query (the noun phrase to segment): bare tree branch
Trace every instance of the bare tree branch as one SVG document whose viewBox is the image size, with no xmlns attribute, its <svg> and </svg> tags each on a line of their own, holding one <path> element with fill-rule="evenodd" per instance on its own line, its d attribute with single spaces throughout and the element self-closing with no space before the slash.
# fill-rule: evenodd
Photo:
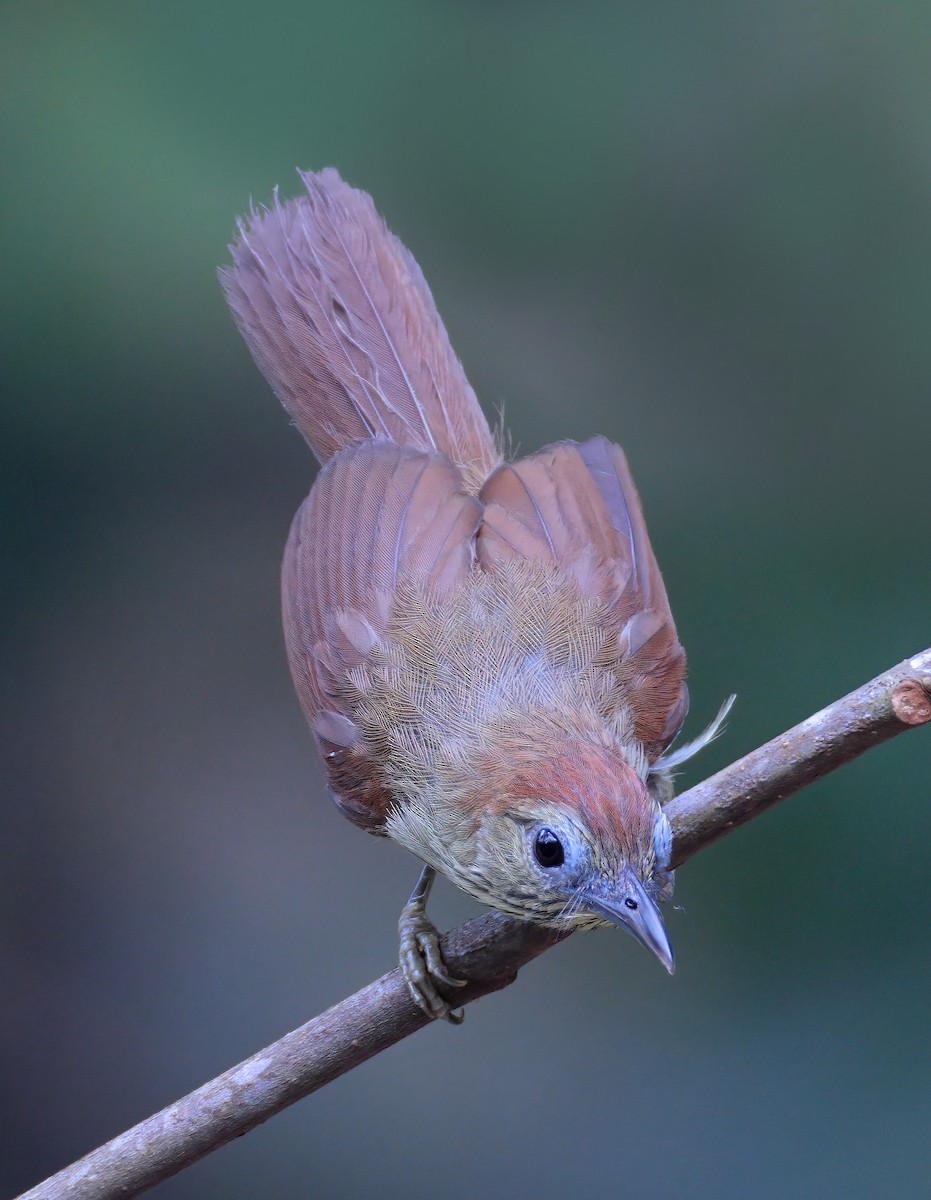
<svg viewBox="0 0 931 1200">
<path fill-rule="evenodd" d="M 707 844 L 754 817 L 773 804 L 902 731 L 931 721 L 931 650 L 926 650 L 874 679 L 676 798 L 665 807 L 674 833 L 673 865 L 678 865 Z"/>
<path fill-rule="evenodd" d="M 99 1148 L 26 1193 L 19 1200 L 103 1200 L 132 1197 L 163 1180 L 430 1022 L 411 1000 L 397 968 L 283 1038 Z M 927 650 L 864 685 L 670 802 L 667 809 L 674 835 L 673 862 L 678 865 L 711 841 L 838 766 L 908 728 L 931 722 L 931 650 Z M 454 930 L 443 940 L 443 953 L 452 974 L 470 981 L 454 998 L 463 1005 L 514 982 L 519 968 L 566 936 L 489 913 Z"/>
</svg>

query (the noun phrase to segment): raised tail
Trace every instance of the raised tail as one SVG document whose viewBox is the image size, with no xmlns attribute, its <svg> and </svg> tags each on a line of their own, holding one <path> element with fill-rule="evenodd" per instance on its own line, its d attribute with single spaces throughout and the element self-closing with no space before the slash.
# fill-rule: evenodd
<svg viewBox="0 0 931 1200">
<path fill-rule="evenodd" d="M 489 427 L 450 343 L 425 281 L 413 257 L 385 225 L 367 194 L 349 187 L 332 168 L 316 174 L 300 173 L 308 194 L 259 210 L 240 223 L 238 240 L 230 247 L 233 263 L 219 273 L 232 313 L 252 356 L 322 464 L 344 446 L 367 439 L 383 439 L 424 450 L 442 452 L 460 466 L 467 486 L 476 492 L 500 460 Z"/>
</svg>

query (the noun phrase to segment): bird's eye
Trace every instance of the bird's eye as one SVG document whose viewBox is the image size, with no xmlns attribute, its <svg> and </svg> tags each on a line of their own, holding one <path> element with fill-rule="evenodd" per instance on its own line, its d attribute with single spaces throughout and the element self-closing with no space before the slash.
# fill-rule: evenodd
<svg viewBox="0 0 931 1200">
<path fill-rule="evenodd" d="M 544 827 L 539 830 L 535 837 L 533 849 L 537 861 L 543 868 L 554 868 L 563 864 L 565 856 L 562 844 L 558 837 L 551 829 Z"/>
<path fill-rule="evenodd" d="M 634 910 L 638 910 L 638 902 L 631 897 L 627 897 L 624 901 L 625 906 L 629 909 Z"/>
</svg>

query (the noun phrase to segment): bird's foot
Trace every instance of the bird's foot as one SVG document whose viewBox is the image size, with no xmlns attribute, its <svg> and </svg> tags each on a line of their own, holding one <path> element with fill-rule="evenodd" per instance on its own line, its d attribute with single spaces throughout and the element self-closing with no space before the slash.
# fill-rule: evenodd
<svg viewBox="0 0 931 1200">
<path fill-rule="evenodd" d="M 454 978 L 448 973 L 440 952 L 438 931 L 426 915 L 426 902 L 435 874 L 432 868 L 425 866 L 411 897 L 402 910 L 398 924 L 400 939 L 400 967 L 412 999 L 430 1019 L 443 1018 L 454 1024 L 460 1024 L 464 1018 L 463 1010 L 455 1011 L 438 990 L 437 983 L 449 988 L 463 987 L 467 981 Z"/>
</svg>

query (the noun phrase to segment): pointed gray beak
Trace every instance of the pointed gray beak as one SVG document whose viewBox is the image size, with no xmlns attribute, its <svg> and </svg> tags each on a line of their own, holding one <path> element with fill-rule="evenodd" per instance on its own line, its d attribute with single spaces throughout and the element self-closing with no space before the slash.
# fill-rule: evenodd
<svg viewBox="0 0 931 1200">
<path fill-rule="evenodd" d="M 591 911 L 619 925 L 633 935 L 638 941 L 655 955 L 671 975 L 675 973 L 675 961 L 658 907 L 632 872 L 626 871 L 610 895 L 591 892 L 586 895 L 586 907 Z"/>
</svg>

